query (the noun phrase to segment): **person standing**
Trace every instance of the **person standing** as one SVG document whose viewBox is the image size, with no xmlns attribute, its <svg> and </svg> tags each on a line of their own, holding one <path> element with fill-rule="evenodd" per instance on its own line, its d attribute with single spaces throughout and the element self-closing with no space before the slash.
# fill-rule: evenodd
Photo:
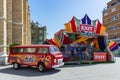
<svg viewBox="0 0 120 80">
<path fill-rule="evenodd" d="M 93 43 L 92 42 L 88 42 L 86 46 L 87 48 L 87 50 L 89 54 L 89 59 L 92 60 L 93 56 L 93 45 L 92 47 Z"/>
</svg>

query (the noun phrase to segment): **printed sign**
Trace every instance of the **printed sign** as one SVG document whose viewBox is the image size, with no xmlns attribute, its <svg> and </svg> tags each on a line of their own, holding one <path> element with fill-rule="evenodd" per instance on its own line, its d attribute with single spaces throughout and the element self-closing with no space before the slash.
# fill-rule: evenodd
<svg viewBox="0 0 120 80">
<path fill-rule="evenodd" d="M 106 62 L 107 61 L 107 57 L 105 52 L 94 52 L 94 61 L 97 62 Z"/>
<path fill-rule="evenodd" d="M 80 30 L 83 31 L 90 32 L 94 32 L 94 26 L 84 24 L 80 24 Z"/>
<path fill-rule="evenodd" d="M 94 31 L 94 26 L 85 24 L 80 24 L 79 29 L 80 32 L 85 36 L 92 36 L 92 35 Z"/>
<path fill-rule="evenodd" d="M 25 62 L 29 63 L 30 62 L 34 62 L 33 56 L 28 56 L 30 55 L 26 56 L 25 61 Z"/>
</svg>

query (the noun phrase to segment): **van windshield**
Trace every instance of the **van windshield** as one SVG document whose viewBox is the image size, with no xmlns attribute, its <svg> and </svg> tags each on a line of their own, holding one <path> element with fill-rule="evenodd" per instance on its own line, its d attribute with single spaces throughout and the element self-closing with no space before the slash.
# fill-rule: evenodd
<svg viewBox="0 0 120 80">
<path fill-rule="evenodd" d="M 50 49 L 50 53 L 53 54 L 57 52 L 60 52 L 59 48 L 58 48 L 55 46 L 51 46 Z"/>
</svg>

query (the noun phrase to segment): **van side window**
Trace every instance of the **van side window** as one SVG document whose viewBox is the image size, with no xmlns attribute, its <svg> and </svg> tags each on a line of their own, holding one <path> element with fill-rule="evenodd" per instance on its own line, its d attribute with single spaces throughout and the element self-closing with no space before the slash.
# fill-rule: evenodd
<svg viewBox="0 0 120 80">
<path fill-rule="evenodd" d="M 38 48 L 38 53 L 43 54 L 47 54 L 48 53 L 48 49 L 46 48 Z"/>
<path fill-rule="evenodd" d="M 24 52 L 27 53 L 32 53 L 36 52 L 36 48 L 24 48 Z"/>
<path fill-rule="evenodd" d="M 23 52 L 23 48 L 13 48 L 12 51 L 14 53 L 22 53 Z"/>
</svg>

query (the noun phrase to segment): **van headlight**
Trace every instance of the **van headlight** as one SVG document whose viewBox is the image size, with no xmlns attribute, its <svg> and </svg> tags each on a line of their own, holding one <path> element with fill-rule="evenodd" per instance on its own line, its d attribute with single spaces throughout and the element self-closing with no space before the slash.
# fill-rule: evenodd
<svg viewBox="0 0 120 80">
<path fill-rule="evenodd" d="M 54 59 L 54 63 L 58 62 L 56 61 L 58 60 Z"/>
</svg>

